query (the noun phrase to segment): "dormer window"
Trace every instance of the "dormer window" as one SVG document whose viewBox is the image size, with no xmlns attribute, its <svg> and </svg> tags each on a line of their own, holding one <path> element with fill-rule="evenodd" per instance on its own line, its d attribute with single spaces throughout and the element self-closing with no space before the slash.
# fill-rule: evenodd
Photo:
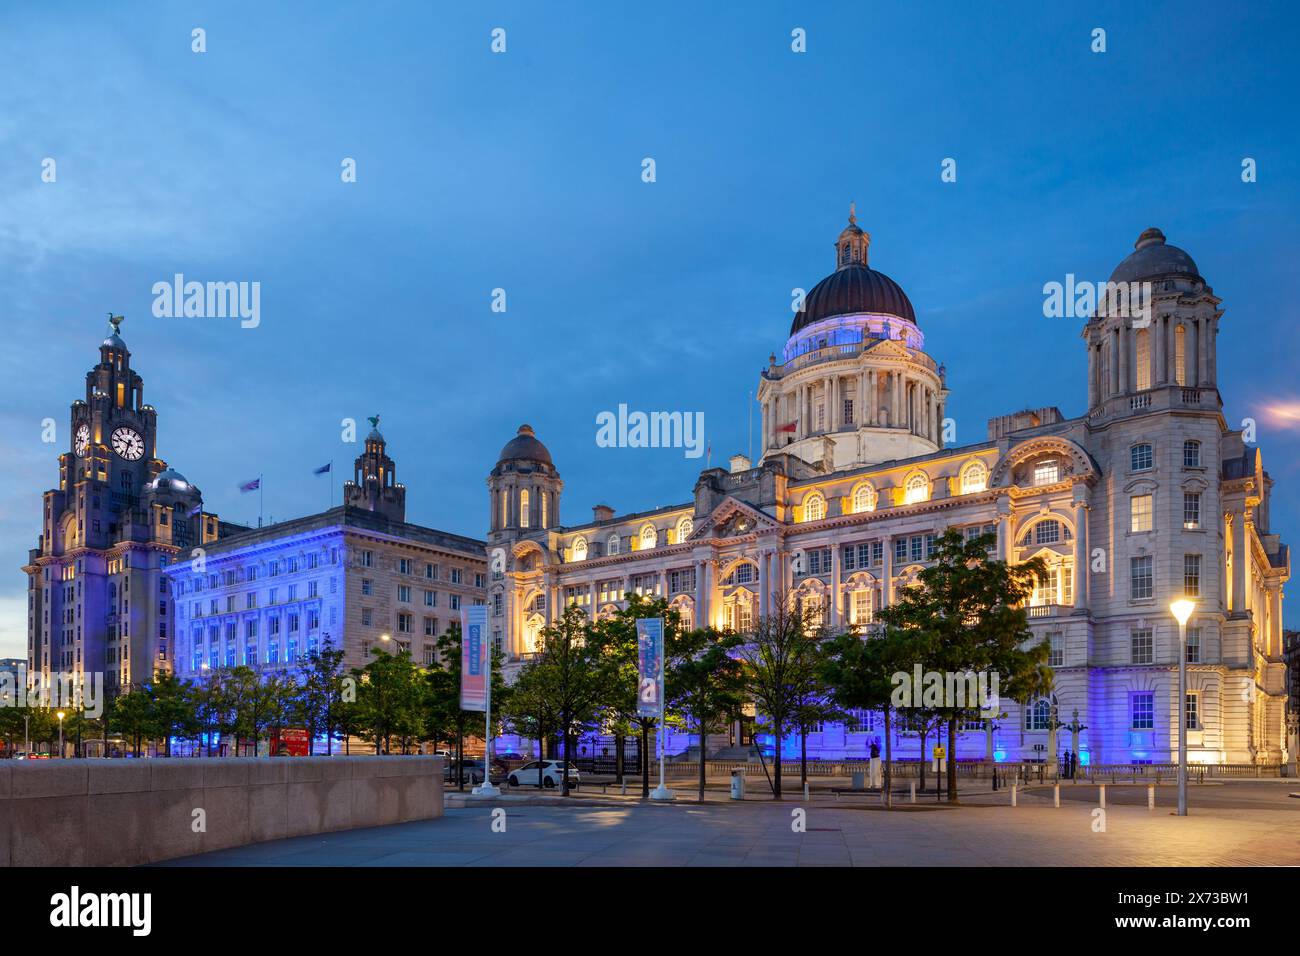
<svg viewBox="0 0 1300 956">
<path fill-rule="evenodd" d="M 1044 459 L 1035 464 L 1033 472 L 1033 485 L 1038 486 L 1052 484 L 1060 480 L 1060 471 L 1058 459 Z"/>
</svg>

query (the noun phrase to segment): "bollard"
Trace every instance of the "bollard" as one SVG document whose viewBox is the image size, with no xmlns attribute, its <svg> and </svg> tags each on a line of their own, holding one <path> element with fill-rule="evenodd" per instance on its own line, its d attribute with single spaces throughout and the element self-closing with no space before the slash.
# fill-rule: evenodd
<svg viewBox="0 0 1300 956">
<path fill-rule="evenodd" d="M 1059 783 L 1054 786 L 1054 807 L 1060 808 L 1060 787 Z"/>
<path fill-rule="evenodd" d="M 1011 786 L 1011 806 L 1016 807 L 1018 804 L 1018 784 L 1014 782 Z"/>
<path fill-rule="evenodd" d="M 1148 810 L 1155 810 L 1155 785 L 1148 785 Z"/>
<path fill-rule="evenodd" d="M 1105 809 L 1106 807 L 1106 784 L 1101 784 L 1100 789 L 1099 804 L 1100 808 Z"/>
<path fill-rule="evenodd" d="M 625 796 L 627 793 L 627 782 L 626 778 L 622 781 L 621 790 L 621 794 Z"/>
<path fill-rule="evenodd" d="M 910 803 L 915 804 L 916 802 L 916 781 L 910 781 Z"/>
</svg>

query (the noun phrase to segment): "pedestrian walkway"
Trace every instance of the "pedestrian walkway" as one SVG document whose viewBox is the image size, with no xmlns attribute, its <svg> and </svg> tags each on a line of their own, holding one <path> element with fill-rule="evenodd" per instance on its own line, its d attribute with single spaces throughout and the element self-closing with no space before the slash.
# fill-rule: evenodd
<svg viewBox="0 0 1300 956">
<path fill-rule="evenodd" d="M 846 806 L 827 801 L 649 804 L 638 801 L 547 805 L 504 799 L 448 809 L 443 819 L 277 841 L 176 860 L 160 865 L 235 866 L 809 866 L 813 865 L 1126 866 L 1300 865 L 1300 834 L 1293 807 L 1265 805 L 1246 811 L 1193 805 L 1191 817 L 1172 816 L 1170 791 L 1163 792 L 1158 810 L 1132 805 L 1112 805 L 1099 817 L 1092 802 L 1079 798 L 1053 808 L 1049 790 L 1014 807 L 1002 802 L 952 808 L 927 802 L 888 812 L 876 806 Z M 1277 788 L 1270 800 L 1287 804 L 1287 788 Z"/>
</svg>

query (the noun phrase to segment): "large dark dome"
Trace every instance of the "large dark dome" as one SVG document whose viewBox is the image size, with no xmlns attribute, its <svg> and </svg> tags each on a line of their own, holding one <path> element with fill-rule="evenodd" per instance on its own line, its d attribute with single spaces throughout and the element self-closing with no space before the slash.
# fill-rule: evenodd
<svg viewBox="0 0 1300 956">
<path fill-rule="evenodd" d="M 804 310 L 796 315 L 791 327 L 791 335 L 822 319 L 834 316 L 861 313 L 880 313 L 897 316 L 915 324 L 915 316 L 912 304 L 900 286 L 886 275 L 862 264 L 843 266 L 818 283 L 805 297 Z"/>
<path fill-rule="evenodd" d="M 535 437 L 534 431 L 530 425 L 524 424 L 519 427 L 516 437 L 509 441 L 503 448 L 499 456 L 498 463 L 511 460 L 522 460 L 540 462 L 549 465 L 553 464 L 550 453 L 543 443 Z"/>
<path fill-rule="evenodd" d="M 1135 245 L 1135 251 L 1125 258 L 1115 269 L 1109 278 L 1111 282 L 1132 282 L 1173 275 L 1185 275 L 1197 279 L 1201 278 L 1196 265 L 1190 255 L 1178 247 L 1168 244 L 1162 231 L 1157 228 L 1148 228 L 1139 237 Z"/>
</svg>

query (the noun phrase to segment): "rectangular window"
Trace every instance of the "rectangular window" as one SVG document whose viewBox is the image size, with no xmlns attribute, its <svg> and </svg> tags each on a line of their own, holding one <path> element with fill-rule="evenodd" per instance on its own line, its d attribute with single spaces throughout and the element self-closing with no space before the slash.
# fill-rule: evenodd
<svg viewBox="0 0 1300 956">
<path fill-rule="evenodd" d="M 925 536 L 913 536 L 909 539 L 910 551 L 910 557 L 912 561 L 917 562 L 923 560 L 925 555 Z"/>
<path fill-rule="evenodd" d="M 1187 597 L 1200 597 L 1201 565 L 1201 554 L 1186 554 L 1184 558 L 1184 592 Z"/>
<path fill-rule="evenodd" d="M 1201 463 L 1200 456 L 1200 443 L 1196 441 L 1190 440 L 1184 442 L 1183 449 L 1183 463 L 1185 468 L 1199 468 Z"/>
<path fill-rule="evenodd" d="M 1049 659 L 1048 664 L 1052 667 L 1059 667 L 1064 666 L 1063 634 L 1056 632 L 1048 635 L 1049 647 Z"/>
<path fill-rule="evenodd" d="M 852 399 L 844 399 L 843 404 L 843 424 L 848 425 L 854 424 L 854 403 Z"/>
<path fill-rule="evenodd" d="M 1035 464 L 1033 474 L 1033 485 L 1040 485 L 1052 484 L 1059 481 L 1059 465 L 1056 459 L 1046 459 Z"/>
<path fill-rule="evenodd" d="M 1147 730 L 1154 729 L 1154 694 L 1150 692 L 1139 692 L 1132 695 L 1131 702 L 1132 730 Z"/>
<path fill-rule="evenodd" d="M 1200 728 L 1199 721 L 1199 694 L 1196 692 L 1187 692 L 1185 699 L 1185 710 L 1184 715 L 1186 730 L 1196 730 Z"/>
<path fill-rule="evenodd" d="M 1201 493 L 1184 492 L 1184 509 L 1183 524 L 1185 529 L 1191 530 L 1200 529 Z"/>
<path fill-rule="evenodd" d="M 404 603 L 410 603 L 411 588 L 405 585 L 400 585 L 398 589 L 398 601 Z"/>
<path fill-rule="evenodd" d="M 1153 528 L 1152 505 L 1152 495 L 1135 495 L 1130 497 L 1131 533 L 1150 532 Z"/>
<path fill-rule="evenodd" d="M 906 538 L 898 538 L 894 540 L 894 561 L 901 564 L 907 560 L 908 548 L 908 543 Z"/>
<path fill-rule="evenodd" d="M 361 582 L 361 592 L 363 596 L 369 596 L 373 594 L 373 580 L 364 577 Z"/>
<path fill-rule="evenodd" d="M 1136 628 L 1131 631 L 1131 664 L 1151 664 L 1153 660 L 1153 632 L 1151 628 Z"/>
<path fill-rule="evenodd" d="M 1147 442 L 1132 446 L 1130 451 L 1131 463 L 1131 471 L 1143 471 L 1151 469 L 1153 465 L 1153 446 Z"/>
<path fill-rule="evenodd" d="M 1186 634 L 1186 663 L 1201 663 L 1201 627 L 1188 627 Z"/>
</svg>

